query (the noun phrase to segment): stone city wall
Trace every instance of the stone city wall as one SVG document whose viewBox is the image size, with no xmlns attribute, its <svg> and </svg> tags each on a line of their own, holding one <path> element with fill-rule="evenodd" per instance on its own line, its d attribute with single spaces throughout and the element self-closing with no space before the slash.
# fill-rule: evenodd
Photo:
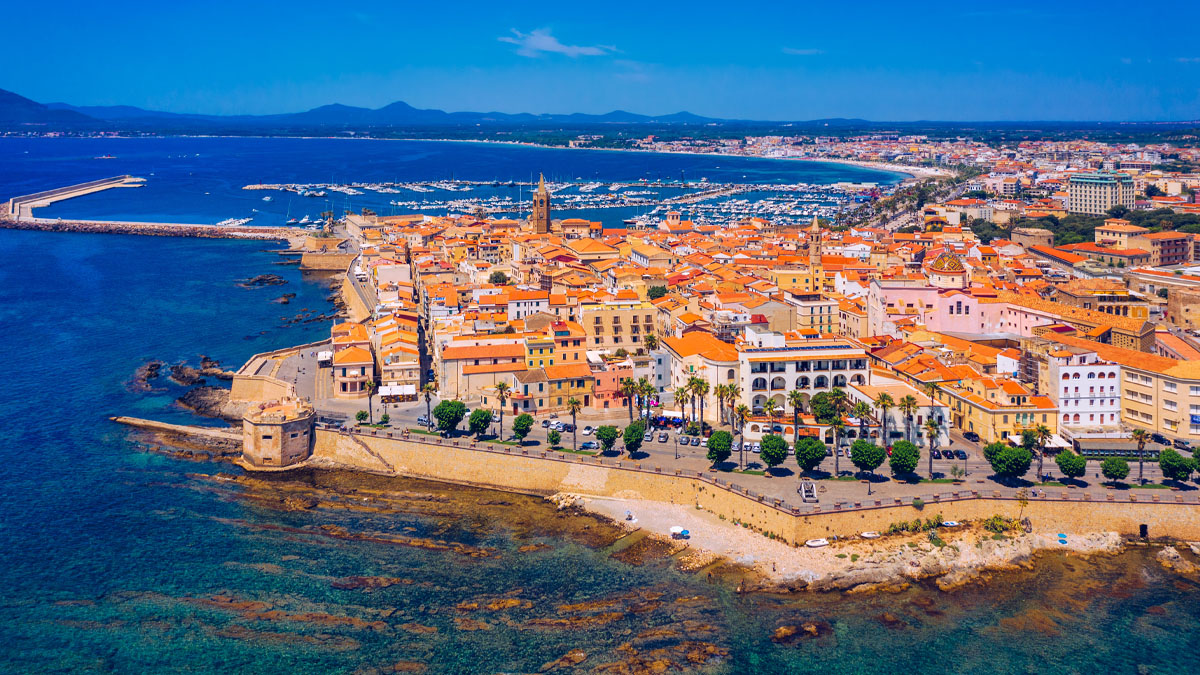
<svg viewBox="0 0 1200 675">
<path fill-rule="evenodd" d="M 293 385 L 273 377 L 262 375 L 247 375 L 237 374 L 234 379 L 231 387 L 230 402 L 247 403 L 258 403 L 296 397 L 295 389 Z"/>
<path fill-rule="evenodd" d="M 300 269 L 304 271 L 326 271 L 345 272 L 358 255 L 352 253 L 332 253 L 306 252 L 301 255 Z"/>
<path fill-rule="evenodd" d="M 563 492 L 593 496 L 690 504 L 798 545 L 811 538 L 854 535 L 867 530 L 884 531 L 891 523 L 941 515 L 945 520 L 980 520 L 996 514 L 1029 517 L 1036 531 L 1081 534 L 1104 529 L 1137 536 L 1141 525 L 1147 525 L 1149 535 L 1195 540 L 1200 538 L 1200 503 L 1177 504 L 1173 495 L 1164 495 L 1161 502 L 1092 501 L 1033 499 L 1023 508 L 1016 499 L 980 497 L 928 501 L 921 510 L 909 504 L 884 503 L 858 508 L 796 513 L 773 505 L 774 500 L 740 492 L 696 476 L 657 472 L 654 468 L 632 462 L 607 460 L 602 466 L 595 458 L 530 450 L 526 454 L 514 447 L 480 443 L 473 449 L 469 440 L 440 443 L 432 436 L 427 443 L 317 429 L 312 463 L 544 495 Z"/>
<path fill-rule="evenodd" d="M 367 307 L 348 276 L 344 276 L 341 282 L 340 292 L 347 310 L 349 320 L 353 322 L 362 322 L 372 316 L 372 308 Z"/>
</svg>

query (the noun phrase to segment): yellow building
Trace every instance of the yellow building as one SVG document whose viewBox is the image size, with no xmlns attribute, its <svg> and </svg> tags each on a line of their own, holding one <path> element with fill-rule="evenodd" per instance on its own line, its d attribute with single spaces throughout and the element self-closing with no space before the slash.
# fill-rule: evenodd
<svg viewBox="0 0 1200 675">
<path fill-rule="evenodd" d="M 952 425 L 963 432 L 974 432 L 980 435 L 980 443 L 1005 442 L 1021 436 L 1022 431 L 1043 425 L 1056 435 L 1058 431 L 1057 407 L 1049 397 L 1034 395 L 1020 383 L 1011 379 L 980 377 L 942 386 L 934 397 L 949 405 Z"/>
<path fill-rule="evenodd" d="M 525 338 L 526 363 L 528 368 L 540 368 L 555 365 L 555 341 L 552 335 L 532 335 Z"/>
<path fill-rule="evenodd" d="M 655 308 L 649 301 L 622 299 L 620 293 L 617 300 L 599 302 L 581 303 L 579 310 L 579 323 L 587 333 L 590 348 L 597 349 L 611 348 L 613 349 L 624 348 L 631 351 L 640 347 L 645 335 L 655 332 L 654 319 L 656 312 Z M 631 296 L 636 298 L 635 294 L 629 291 L 624 291 Z"/>
</svg>

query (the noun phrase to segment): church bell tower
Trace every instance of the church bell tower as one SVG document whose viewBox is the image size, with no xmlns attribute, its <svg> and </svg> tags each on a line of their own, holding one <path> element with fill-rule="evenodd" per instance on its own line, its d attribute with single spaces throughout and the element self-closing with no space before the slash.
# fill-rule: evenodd
<svg viewBox="0 0 1200 675">
<path fill-rule="evenodd" d="M 537 190 L 532 197 L 532 213 L 528 221 L 533 225 L 533 231 L 538 234 L 544 234 L 549 233 L 551 224 L 550 209 L 550 194 L 546 187 L 543 175 L 539 175 L 539 185 Z"/>
</svg>

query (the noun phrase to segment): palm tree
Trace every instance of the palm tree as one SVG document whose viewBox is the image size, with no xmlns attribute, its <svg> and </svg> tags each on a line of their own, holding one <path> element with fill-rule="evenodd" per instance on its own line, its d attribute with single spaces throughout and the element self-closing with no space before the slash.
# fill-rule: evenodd
<svg viewBox="0 0 1200 675">
<path fill-rule="evenodd" d="M 1139 483 L 1144 484 L 1143 475 L 1143 465 L 1144 449 L 1149 439 L 1149 434 L 1143 429 L 1135 429 L 1132 433 L 1133 440 L 1137 443 L 1138 455 L 1138 477 Z"/>
<path fill-rule="evenodd" d="M 506 382 L 502 381 L 495 384 L 496 395 L 499 402 L 499 408 L 500 416 L 498 437 L 502 440 L 504 439 L 503 432 L 503 419 L 506 403 L 509 397 L 510 385 Z"/>
<path fill-rule="evenodd" d="M 856 402 L 852 409 L 852 415 L 859 420 L 859 437 L 866 440 L 867 434 L 867 422 L 871 412 L 871 406 L 867 403 L 863 401 Z"/>
<path fill-rule="evenodd" d="M 657 389 L 649 381 L 646 377 L 640 377 L 638 383 L 638 393 L 641 397 L 645 405 L 645 414 L 648 423 L 651 413 L 651 406 L 652 396 L 657 393 Z"/>
<path fill-rule="evenodd" d="M 848 398 L 844 390 L 834 387 L 829 393 L 828 398 L 829 402 L 833 405 L 838 414 L 840 415 L 846 412 L 848 408 Z"/>
<path fill-rule="evenodd" d="M 373 395 L 376 390 L 378 385 L 376 383 L 373 379 L 368 379 L 364 384 L 364 388 L 366 389 L 368 396 L 368 409 L 370 420 L 370 424 L 374 426 L 373 415 Z"/>
<path fill-rule="evenodd" d="M 923 385 L 923 389 L 930 402 L 929 417 L 934 418 L 936 411 L 936 407 L 937 395 L 940 390 L 940 386 L 934 382 L 928 382 Z"/>
<path fill-rule="evenodd" d="M 643 343 L 647 351 L 653 351 L 657 348 L 658 344 L 658 340 L 656 334 L 651 333 L 644 336 Z"/>
<path fill-rule="evenodd" d="M 696 392 L 700 400 L 700 416 L 699 420 L 700 426 L 700 435 L 703 436 L 704 416 L 704 410 L 706 398 L 710 390 L 710 386 L 708 382 L 701 378 L 697 378 L 696 386 Z"/>
<path fill-rule="evenodd" d="M 833 431 L 834 448 L 833 449 L 835 460 L 835 477 L 840 475 L 840 468 L 839 463 L 840 449 L 839 445 L 841 436 L 845 427 L 843 419 L 839 414 L 831 424 L 831 428 Z"/>
<path fill-rule="evenodd" d="M 713 387 L 713 392 L 718 404 L 719 420 L 719 424 L 724 424 L 725 420 L 725 409 L 724 404 L 726 397 L 727 386 L 723 384 L 718 384 Z"/>
<path fill-rule="evenodd" d="M 763 414 L 767 416 L 768 420 L 768 426 L 769 432 L 773 432 L 773 421 L 778 409 L 778 405 L 773 398 L 765 401 L 763 405 Z"/>
<path fill-rule="evenodd" d="M 626 378 L 622 380 L 619 390 L 620 395 L 625 399 L 628 410 L 630 424 L 633 420 L 633 399 L 638 393 L 638 386 L 636 382 L 630 378 Z"/>
<path fill-rule="evenodd" d="M 686 408 L 690 402 L 691 398 L 690 392 L 684 387 L 680 387 L 676 391 L 674 396 L 675 402 L 679 407 L 680 412 L 684 417 L 685 426 L 686 426 L 687 418 Z"/>
<path fill-rule="evenodd" d="M 886 392 L 882 392 L 877 397 L 874 402 L 875 407 L 880 411 L 881 433 L 883 440 L 885 446 L 889 445 L 887 433 L 887 421 L 889 409 L 895 406 L 895 400 Z"/>
<path fill-rule="evenodd" d="M 1042 481 L 1045 445 L 1053 435 L 1049 428 L 1042 424 L 1038 424 L 1034 429 L 1034 433 L 1036 440 L 1036 445 L 1038 452 L 1038 482 Z"/>
<path fill-rule="evenodd" d="M 799 440 L 799 414 L 803 412 L 804 402 L 803 393 L 798 390 L 793 390 L 788 393 L 787 400 L 788 404 L 792 406 L 793 416 L 794 435 L 793 446 L 797 444 Z"/>
<path fill-rule="evenodd" d="M 432 427 L 433 425 L 431 410 L 431 400 L 433 395 L 436 390 L 436 386 L 432 383 L 426 383 L 422 388 L 422 393 L 427 406 L 427 427 Z"/>
<path fill-rule="evenodd" d="M 745 439 L 744 434 L 746 423 L 752 415 L 751 409 L 744 404 L 740 404 L 731 412 L 737 422 L 737 429 L 741 437 L 741 445 L 738 447 L 741 454 L 740 468 L 745 469 L 744 458 Z"/>
<path fill-rule="evenodd" d="M 933 452 L 936 448 L 940 432 L 940 424 L 932 417 L 927 419 L 924 425 L 925 432 L 929 445 L 929 474 L 931 481 L 934 477 L 933 470 Z"/>
<path fill-rule="evenodd" d="M 902 397 L 897 406 L 905 416 L 905 436 L 907 440 L 912 441 L 912 418 L 919 406 L 918 402 L 914 396 L 910 395 Z"/>
<path fill-rule="evenodd" d="M 566 403 L 566 410 L 571 416 L 572 422 L 573 444 L 573 449 L 577 450 L 577 427 L 576 418 L 578 413 L 582 408 L 582 404 L 576 397 L 570 397 Z"/>
<path fill-rule="evenodd" d="M 739 402 L 741 393 L 740 387 L 734 383 L 729 383 L 726 388 L 726 396 L 730 413 L 729 418 L 731 429 L 734 427 L 734 420 L 735 406 L 740 406 Z"/>
</svg>

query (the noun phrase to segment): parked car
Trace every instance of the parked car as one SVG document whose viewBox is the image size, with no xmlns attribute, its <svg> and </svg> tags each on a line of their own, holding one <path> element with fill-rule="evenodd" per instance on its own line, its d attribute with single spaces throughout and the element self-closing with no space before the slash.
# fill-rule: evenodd
<svg viewBox="0 0 1200 675">
<path fill-rule="evenodd" d="M 592 426 L 586 425 L 582 431 L 583 435 L 588 436 L 593 434 L 595 430 Z"/>
<path fill-rule="evenodd" d="M 662 443 L 666 443 L 668 440 L 668 434 L 665 432 L 660 432 L 658 436 L 658 442 Z"/>
<path fill-rule="evenodd" d="M 941 459 L 942 455 L 941 451 L 937 450 L 938 449 L 934 449 L 930 451 L 931 457 L 934 459 Z"/>
<path fill-rule="evenodd" d="M 968 455 L 964 450 L 959 449 L 954 451 L 954 455 L 956 459 L 963 460 L 968 459 Z"/>
<path fill-rule="evenodd" d="M 654 437 L 654 433 L 649 431 L 645 433 L 643 438 L 643 442 L 652 442 Z"/>
<path fill-rule="evenodd" d="M 697 446 L 701 445 L 701 441 L 702 439 L 698 436 L 694 436 L 692 437 L 691 438 L 691 445 L 693 446 Z"/>
<path fill-rule="evenodd" d="M 1162 434 L 1156 433 L 1151 434 L 1151 440 L 1156 443 L 1164 445 L 1169 445 L 1169 441 Z"/>
<path fill-rule="evenodd" d="M 974 442 L 978 442 L 980 438 L 976 432 L 968 431 L 963 433 L 963 437 L 967 440 Z"/>
<path fill-rule="evenodd" d="M 429 419 L 426 415 L 422 415 L 417 418 L 418 425 L 425 426 L 430 426 Z"/>
<path fill-rule="evenodd" d="M 561 422 L 556 422 L 551 425 L 554 430 L 561 432 L 567 431 L 566 427 L 567 425 Z"/>
<path fill-rule="evenodd" d="M 546 419 L 541 422 L 541 426 L 544 428 L 549 428 L 552 422 L 548 419 Z"/>
<path fill-rule="evenodd" d="M 564 432 L 570 433 L 575 431 L 576 425 L 568 423 L 561 424 L 563 433 Z"/>
<path fill-rule="evenodd" d="M 494 423 L 498 423 L 502 421 L 500 416 L 499 414 L 494 412 L 492 415 L 492 422 Z"/>
<path fill-rule="evenodd" d="M 1186 451 L 1192 450 L 1187 442 L 1179 439 L 1175 439 L 1172 444 L 1175 449 Z"/>
<path fill-rule="evenodd" d="M 828 457 L 832 457 L 833 455 L 833 449 L 828 446 L 826 446 L 826 456 Z"/>
<path fill-rule="evenodd" d="M 848 459 L 851 458 L 851 452 L 850 448 L 846 447 L 847 448 L 842 448 L 842 452 L 844 457 Z"/>
<path fill-rule="evenodd" d="M 599 444 L 594 441 L 586 441 L 580 445 L 580 450 L 595 450 L 599 449 Z"/>
<path fill-rule="evenodd" d="M 759 442 L 754 442 L 752 446 L 752 451 L 757 454 L 761 454 L 761 443 Z"/>
</svg>

